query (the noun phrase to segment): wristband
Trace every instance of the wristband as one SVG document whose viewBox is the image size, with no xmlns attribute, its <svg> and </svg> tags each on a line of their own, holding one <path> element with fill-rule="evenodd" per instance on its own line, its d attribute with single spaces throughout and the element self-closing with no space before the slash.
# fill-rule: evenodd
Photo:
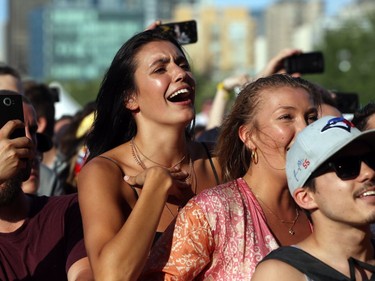
<svg viewBox="0 0 375 281">
<path fill-rule="evenodd" d="M 217 84 L 217 89 L 218 91 L 221 90 L 227 91 L 225 87 L 224 88 L 224 84 L 225 83 L 221 82 Z"/>
<path fill-rule="evenodd" d="M 230 98 L 230 95 L 228 91 L 224 86 L 224 84 L 225 83 L 221 82 L 217 84 L 217 91 L 222 91 L 226 94 L 224 94 L 224 99 L 227 100 Z"/>
</svg>

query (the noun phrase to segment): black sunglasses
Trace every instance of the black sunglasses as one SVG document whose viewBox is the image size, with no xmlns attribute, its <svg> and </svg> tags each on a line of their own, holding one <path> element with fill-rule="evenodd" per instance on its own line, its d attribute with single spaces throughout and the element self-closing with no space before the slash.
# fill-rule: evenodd
<svg viewBox="0 0 375 281">
<path fill-rule="evenodd" d="M 360 173 L 361 163 L 364 162 L 371 168 L 375 171 L 375 152 L 371 152 L 363 155 L 353 155 L 340 157 L 328 160 L 318 167 L 318 169 L 312 173 L 311 178 L 319 176 L 324 174 L 328 172 L 334 171 L 339 178 L 343 180 L 347 180 L 356 178 Z"/>
</svg>

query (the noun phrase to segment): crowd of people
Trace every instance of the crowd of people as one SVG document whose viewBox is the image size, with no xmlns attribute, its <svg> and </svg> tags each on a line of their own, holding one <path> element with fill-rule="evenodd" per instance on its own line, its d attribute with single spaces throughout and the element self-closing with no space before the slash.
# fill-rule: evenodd
<svg viewBox="0 0 375 281">
<path fill-rule="evenodd" d="M 0 130 L 0 280 L 280 280 L 370 280 L 375 270 L 375 256 L 371 230 L 375 217 L 375 103 L 371 102 L 353 113 L 353 120 L 346 120 L 335 104 L 334 94 L 323 87 L 305 79 L 298 73 L 286 74 L 282 63 L 284 59 L 302 51 L 295 49 L 283 50 L 267 63 L 263 71 L 254 77 L 244 74 L 230 76 L 219 83 L 207 114 L 198 122 L 205 129 L 198 134 L 195 130 L 195 106 L 196 84 L 186 52 L 175 39 L 155 28 L 161 22 L 156 22 L 125 42 L 115 55 L 104 76 L 96 100 L 88 103 L 78 113 L 55 120 L 54 95 L 46 84 L 23 80 L 17 70 L 7 65 L 0 65 L 0 95 L 22 95 L 24 120 L 9 120 Z M 12 138 L 11 133 L 18 128 L 25 129 L 25 136 Z"/>
</svg>

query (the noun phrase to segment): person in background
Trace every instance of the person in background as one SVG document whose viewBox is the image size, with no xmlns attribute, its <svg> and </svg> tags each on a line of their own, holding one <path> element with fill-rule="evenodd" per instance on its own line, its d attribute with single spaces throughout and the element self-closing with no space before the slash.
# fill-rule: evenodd
<svg viewBox="0 0 375 281">
<path fill-rule="evenodd" d="M 220 127 L 227 111 L 228 107 L 229 101 L 234 99 L 230 95 L 237 95 L 240 90 L 248 83 L 262 77 L 266 77 L 270 75 L 278 73 L 281 74 L 286 74 L 286 70 L 284 68 L 283 62 L 286 57 L 301 53 L 301 50 L 297 49 L 282 49 L 276 56 L 271 59 L 260 73 L 255 77 L 251 77 L 247 74 L 241 74 L 235 75 L 225 78 L 222 82 L 218 83 L 212 106 L 206 126 L 205 131 L 201 132 L 197 138 L 198 141 L 209 142 L 216 142 L 218 135 L 220 131 Z M 292 76 L 297 77 L 301 76 L 295 72 Z"/>
<path fill-rule="evenodd" d="M 38 128 L 38 132 L 47 136 L 48 140 L 52 142 L 54 136 L 55 116 L 55 98 L 50 88 L 46 85 L 42 83 L 38 83 L 29 81 L 28 83 L 24 83 L 25 92 L 24 94 L 31 102 L 36 111 L 37 115 Z M 53 145 L 51 149 L 43 154 L 43 164 L 48 167 L 52 169 L 55 158 L 56 153 L 56 149 Z"/>
<path fill-rule="evenodd" d="M 314 92 L 313 85 L 305 80 L 282 74 L 275 74 L 257 80 L 245 86 L 236 99 L 229 113 L 224 120 L 218 140 L 216 150 L 219 163 L 222 163 L 223 184 L 206 190 L 191 199 L 179 213 L 174 227 L 168 229 L 153 248 L 140 280 L 250 280 L 257 263 L 272 250 L 282 245 L 292 245 L 306 238 L 311 232 L 311 226 L 306 216 L 294 202 L 289 193 L 285 171 L 285 155 L 299 131 L 318 118 L 318 107 L 320 101 Z"/>
<path fill-rule="evenodd" d="M 211 98 L 206 98 L 203 102 L 200 112 L 196 114 L 195 122 L 195 126 L 204 126 L 204 128 L 207 124 L 208 119 L 212 106 L 212 102 L 213 102 Z"/>
<path fill-rule="evenodd" d="M 374 242 L 371 238 L 370 224 L 375 222 L 375 130 L 361 132 L 349 121 L 341 117 L 325 116 L 302 130 L 287 153 L 286 167 L 289 189 L 296 203 L 308 213 L 314 227 L 312 234 L 304 240 L 292 246 L 280 248 L 272 252 L 259 263 L 253 276 L 253 281 L 274 280 L 280 281 L 329 280 L 373 280 L 375 272 L 375 255 Z"/>
<path fill-rule="evenodd" d="M 96 103 L 92 101 L 85 104 L 85 106 L 75 114 L 72 117 L 68 124 L 63 127 L 55 140 L 57 141 L 57 159 L 54 168 L 58 173 L 60 179 L 63 183 L 64 191 L 68 194 L 77 192 L 77 176 L 88 155 L 87 146 L 86 148 L 85 141 L 86 137 L 92 125 L 94 117 L 94 113 L 96 108 Z"/>
<path fill-rule="evenodd" d="M 79 173 L 87 160 L 89 153 L 87 146 L 84 141 L 86 136 L 87 136 L 90 131 L 92 127 L 93 121 L 94 123 L 95 112 L 91 112 L 91 113 L 84 117 L 80 123 L 78 128 L 76 134 L 77 139 L 81 139 L 81 143 L 78 147 L 77 153 L 76 154 L 75 159 L 73 162 L 74 167 L 73 170 L 73 180 L 77 186 L 77 178 Z"/>
<path fill-rule="evenodd" d="M 56 160 L 54 164 L 54 169 L 60 177 L 63 182 L 65 182 L 66 178 L 66 173 L 65 175 L 66 168 L 68 164 L 67 161 L 64 161 L 65 157 L 61 151 L 61 148 L 65 146 L 64 142 L 66 137 L 66 133 L 70 132 L 69 131 L 70 125 L 73 121 L 74 117 L 73 115 L 64 115 L 55 121 L 54 134 L 53 143 L 56 148 L 57 151 L 55 159 Z M 64 190 L 66 190 L 65 187 Z"/>
<path fill-rule="evenodd" d="M 205 131 L 206 129 L 208 119 L 212 106 L 212 102 L 213 102 L 211 98 L 205 98 L 201 107 L 201 111 L 196 114 L 195 122 L 194 127 L 194 139 L 197 139 L 201 133 Z"/>
<path fill-rule="evenodd" d="M 67 125 L 69 125 L 73 118 L 73 116 L 71 115 L 64 115 L 59 118 L 60 119 L 55 120 L 54 132 L 54 136 L 53 141 L 54 142 L 57 147 L 59 142 L 60 136 L 64 134 L 64 129 L 65 129 Z M 56 139 L 58 140 L 55 140 Z"/>
<path fill-rule="evenodd" d="M 230 99 L 229 95 L 236 89 L 239 89 L 245 85 L 250 81 L 250 77 L 245 74 L 241 74 L 225 78 L 224 80 L 217 85 L 217 89 L 207 122 L 206 127 L 207 130 L 220 126 L 223 120 L 227 105 Z"/>
<path fill-rule="evenodd" d="M 352 122 L 356 127 L 362 131 L 364 130 L 375 129 L 375 102 L 371 101 L 363 107 L 355 112 L 353 117 Z"/>
<path fill-rule="evenodd" d="M 59 195 L 64 194 L 63 186 L 54 167 L 56 159 L 57 150 L 52 141 L 54 136 L 55 116 L 55 99 L 50 89 L 47 85 L 38 83 L 31 81 L 24 82 L 25 93 L 24 94 L 31 102 L 37 113 L 37 130 L 39 137 L 39 142 L 44 144 L 50 148 L 49 150 L 43 152 L 40 165 L 40 179 L 41 183 L 37 194 L 50 196 L 53 195 Z"/>
<path fill-rule="evenodd" d="M 22 183 L 30 177 L 32 164 L 37 156 L 37 140 L 36 133 L 37 129 L 36 114 L 30 102 L 24 104 L 24 113 L 25 125 L 19 120 L 8 121 L 0 130 L 0 256 L 0 280 L 7 280 L 94 280 L 84 245 L 82 224 L 76 195 L 48 197 L 27 194 L 22 191 Z M 24 127 L 26 136 L 11 139 L 10 135 L 17 128 Z M 9 94 L 10 91 L 0 91 L 0 94 Z M 20 93 L 10 92 L 16 95 Z"/>
<path fill-rule="evenodd" d="M 316 84 L 315 85 L 317 91 L 317 95 L 320 95 L 322 100 L 321 109 L 320 107 L 319 117 L 327 116 L 327 115 L 339 117 L 342 117 L 342 113 L 340 111 L 337 106 L 336 97 L 335 93 L 331 91 L 328 90 L 320 85 Z"/>
<path fill-rule="evenodd" d="M 27 180 L 22 183 L 22 189 L 24 193 L 31 194 L 39 194 L 41 184 L 45 184 L 45 181 L 41 181 L 41 161 L 43 157 L 43 152 L 48 151 L 51 147 L 51 143 L 45 141 L 37 131 L 38 126 L 37 121 L 36 113 L 34 109 L 30 100 L 26 96 L 22 96 L 23 104 L 24 118 L 24 122 L 30 133 L 30 137 L 35 135 L 37 145 L 34 160 L 32 164 L 30 176 Z M 47 169 L 47 173 L 43 174 L 47 177 L 53 175 L 48 173 L 49 169 Z"/>
<path fill-rule="evenodd" d="M 151 29 L 137 34 L 124 43 L 115 56 L 102 82 L 96 101 L 97 105 L 94 122 L 86 142 L 89 153 L 89 157 L 78 176 L 78 192 L 84 225 L 86 246 L 96 280 L 136 280 L 142 269 L 154 241 L 174 220 L 179 210 L 192 197 L 208 187 L 218 184 L 220 179 L 220 168 L 217 161 L 210 153 L 210 148 L 193 140 L 191 125 L 194 119 L 195 83 L 186 55 L 177 41 L 158 29 Z"/>
</svg>

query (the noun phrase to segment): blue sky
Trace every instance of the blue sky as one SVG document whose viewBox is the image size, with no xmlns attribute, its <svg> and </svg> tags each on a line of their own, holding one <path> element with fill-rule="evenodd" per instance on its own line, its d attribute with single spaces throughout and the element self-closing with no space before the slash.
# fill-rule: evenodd
<svg viewBox="0 0 375 281">
<path fill-rule="evenodd" d="M 0 21 L 3 21 L 5 19 L 6 15 L 6 0 L 0 0 Z"/>
<path fill-rule="evenodd" d="M 224 0 L 215 0 L 214 3 L 215 3 L 219 6 L 236 5 L 241 5 L 249 7 L 252 9 L 259 9 L 264 7 L 276 1 L 274 0 L 230 0 L 232 1 Z M 328 15 L 332 15 L 341 7 L 353 1 L 354 0 L 326 0 L 326 11 Z M 0 0 L 0 21 L 4 21 L 7 15 L 6 13 L 7 9 L 6 8 L 6 4 L 7 0 Z"/>
<path fill-rule="evenodd" d="M 277 1 L 275 0 L 229 0 L 231 1 L 225 0 L 214 0 L 214 3 L 221 6 L 225 6 L 232 5 L 230 6 L 240 5 L 249 7 L 252 9 L 259 9 L 269 5 Z M 339 9 L 341 7 L 351 2 L 353 2 L 353 0 L 325 0 L 326 7 L 326 11 L 327 15 L 332 15 L 336 13 Z"/>
</svg>

